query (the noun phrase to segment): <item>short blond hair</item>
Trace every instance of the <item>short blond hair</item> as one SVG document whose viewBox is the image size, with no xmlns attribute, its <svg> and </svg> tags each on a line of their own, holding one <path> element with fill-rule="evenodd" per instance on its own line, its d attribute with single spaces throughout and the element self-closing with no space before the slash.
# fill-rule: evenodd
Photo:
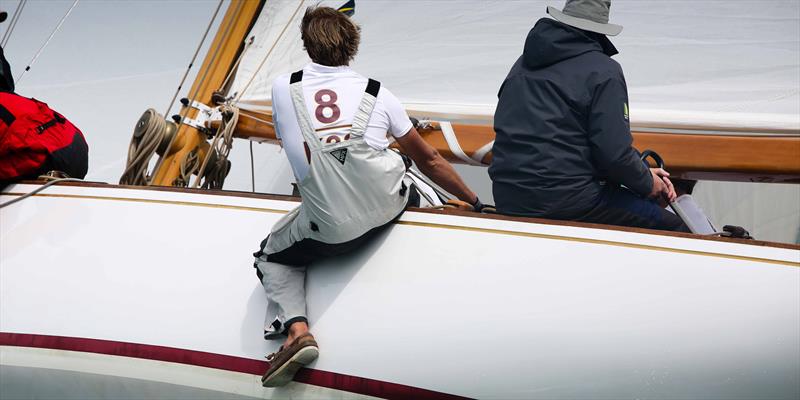
<svg viewBox="0 0 800 400">
<path fill-rule="evenodd" d="M 309 7 L 306 11 L 301 24 L 301 36 L 306 50 L 311 59 L 316 63 L 328 66 L 340 66 L 347 65 L 356 55 L 360 41 L 360 28 L 345 15 L 331 7 Z"/>
</svg>

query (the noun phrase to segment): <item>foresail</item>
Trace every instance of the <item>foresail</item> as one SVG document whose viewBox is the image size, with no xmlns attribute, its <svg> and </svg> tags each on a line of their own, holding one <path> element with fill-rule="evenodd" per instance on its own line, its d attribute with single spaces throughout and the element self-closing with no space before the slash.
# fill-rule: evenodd
<svg viewBox="0 0 800 400">
<path fill-rule="evenodd" d="M 685 2 L 681 1 L 614 1 L 610 20 L 626 27 L 622 34 L 611 39 L 622 53 L 614 58 L 623 66 L 629 86 L 631 124 L 638 130 L 680 129 L 766 134 L 798 134 L 800 130 L 800 3 L 790 1 Z M 353 18 L 362 28 L 362 43 L 353 67 L 362 74 L 375 77 L 400 98 L 412 115 L 485 123 L 492 120 L 498 90 L 511 65 L 520 56 L 527 33 L 538 19 L 545 16 L 546 5 L 562 6 L 562 1 L 403 1 L 357 0 Z M 246 51 L 230 91 L 241 95 L 240 107 L 256 111 L 269 110 L 272 80 L 280 74 L 298 69 L 310 61 L 303 50 L 299 29 L 304 9 L 318 1 L 268 0 L 250 35 L 255 37 L 254 45 Z M 338 8 L 346 1 L 325 1 L 320 4 Z"/>
</svg>

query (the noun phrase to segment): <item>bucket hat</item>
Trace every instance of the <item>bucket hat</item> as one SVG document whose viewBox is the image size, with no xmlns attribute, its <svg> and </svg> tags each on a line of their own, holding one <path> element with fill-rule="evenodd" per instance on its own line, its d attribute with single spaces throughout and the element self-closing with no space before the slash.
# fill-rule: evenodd
<svg viewBox="0 0 800 400">
<path fill-rule="evenodd" d="M 622 26 L 608 23 L 611 4 L 611 0 L 567 0 L 562 12 L 551 6 L 547 6 L 547 13 L 557 20 L 563 23 L 580 29 L 603 34 L 611 36 L 615 36 L 621 32 L 623 28 Z"/>
</svg>

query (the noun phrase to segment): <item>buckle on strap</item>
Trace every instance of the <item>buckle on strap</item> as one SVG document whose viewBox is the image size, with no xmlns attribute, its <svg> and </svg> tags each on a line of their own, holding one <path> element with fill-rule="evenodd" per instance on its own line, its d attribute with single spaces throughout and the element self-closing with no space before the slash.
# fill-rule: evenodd
<svg viewBox="0 0 800 400">
<path fill-rule="evenodd" d="M 37 134 L 41 134 L 46 130 L 50 128 L 59 123 L 63 123 L 65 120 L 62 118 L 54 117 L 54 118 L 47 122 L 41 125 L 36 128 Z"/>
</svg>

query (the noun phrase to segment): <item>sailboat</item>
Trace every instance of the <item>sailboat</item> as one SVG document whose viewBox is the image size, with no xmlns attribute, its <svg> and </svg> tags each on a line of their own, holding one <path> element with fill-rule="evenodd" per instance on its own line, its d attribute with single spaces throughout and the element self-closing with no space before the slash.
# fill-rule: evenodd
<svg viewBox="0 0 800 400">
<path fill-rule="evenodd" d="M 43 183 L 27 182 L 4 188 L 0 203 L 20 200 L 0 209 L 0 397 L 149 398 L 650 398 L 797 398 L 800 394 L 800 249 L 797 245 L 435 209 L 410 209 L 389 231 L 358 252 L 311 266 L 306 281 L 310 322 L 323 352 L 285 388 L 261 388 L 259 376 L 268 368 L 264 357 L 279 345 L 262 340 L 266 300 L 253 268 L 251 254 L 270 227 L 300 201 L 293 196 L 199 188 L 205 181 L 180 169 L 191 152 L 203 159 L 225 139 L 208 140 L 222 131 L 257 141 L 271 140 L 268 88 L 273 76 L 303 66 L 297 19 L 307 4 L 295 1 L 232 1 L 229 5 L 172 134 L 165 134 L 162 154 L 147 186 L 65 181 L 42 189 Z M 531 23 L 526 4 L 509 2 L 364 2 L 357 3 L 354 17 L 363 25 L 365 40 L 355 69 L 375 75 L 404 101 L 411 115 L 426 123 L 426 135 L 448 158 L 471 164 L 489 163 L 491 109 L 482 98 L 457 98 L 465 93 L 492 97 L 480 66 L 495 58 L 483 27 L 522 26 L 523 33 L 507 40 L 518 47 Z M 661 93 L 657 108 L 631 109 L 636 141 L 661 153 L 674 173 L 685 177 L 792 182 L 799 178 L 800 121 L 792 106 L 798 98 L 763 86 L 765 103 L 748 102 L 746 112 L 713 113 L 701 105 L 732 98 L 724 85 L 694 94 L 689 108 L 668 108 L 670 91 Z M 431 49 L 402 16 L 412 13 L 431 35 L 467 35 L 463 41 L 449 42 L 470 58 L 458 58 L 438 45 Z M 408 41 L 368 42 L 371 32 L 400 32 Z M 399 54 L 424 60 L 425 75 L 396 60 Z M 220 87 L 233 113 L 225 115 L 211 99 Z M 446 90 L 459 85 L 449 75 L 475 90 Z M 745 85 L 748 79 L 732 74 L 724 78 Z"/>
</svg>

